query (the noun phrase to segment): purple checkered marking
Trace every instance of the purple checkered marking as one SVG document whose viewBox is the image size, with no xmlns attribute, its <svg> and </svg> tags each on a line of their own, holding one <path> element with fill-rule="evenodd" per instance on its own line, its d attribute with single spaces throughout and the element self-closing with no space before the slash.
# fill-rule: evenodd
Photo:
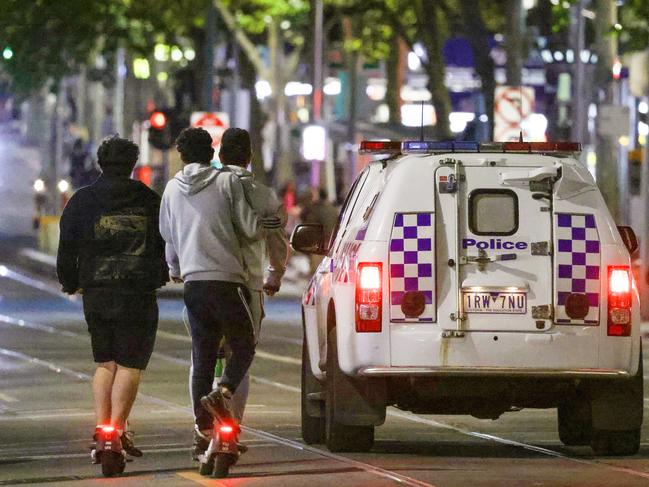
<svg viewBox="0 0 649 487">
<path fill-rule="evenodd" d="M 555 322 L 561 324 L 599 324 L 600 278 L 600 243 L 594 214 L 557 213 L 555 223 L 555 277 L 556 281 L 555 290 Z M 573 319 L 568 316 L 565 309 L 565 304 L 568 296 L 573 293 L 586 294 L 590 307 L 588 314 L 584 319 Z"/>
<path fill-rule="evenodd" d="M 434 226 L 435 222 L 433 213 L 395 213 L 389 248 L 390 294 L 390 316 L 392 322 L 435 322 L 435 309 L 434 300 L 435 285 L 433 269 L 434 263 Z M 406 318 L 401 309 L 401 304 L 405 293 L 411 291 L 418 291 L 424 294 L 426 306 L 424 312 L 419 318 Z"/>
</svg>

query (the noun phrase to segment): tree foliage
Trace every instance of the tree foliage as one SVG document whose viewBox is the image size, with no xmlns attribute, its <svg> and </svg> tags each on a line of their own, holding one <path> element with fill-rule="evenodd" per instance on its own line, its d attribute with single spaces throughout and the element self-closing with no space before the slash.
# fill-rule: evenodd
<svg viewBox="0 0 649 487">
<path fill-rule="evenodd" d="M 121 44 L 136 52 L 149 53 L 156 41 L 173 39 L 190 34 L 192 29 L 201 27 L 203 13 L 208 0 L 38 0 L 27 2 L 20 0 L 4 0 L 0 14 L 0 48 L 10 46 L 15 56 L 3 61 L 0 69 L 11 77 L 14 91 L 25 95 L 37 90 L 50 80 L 56 82 L 63 76 L 76 72 L 80 66 L 89 62 L 94 54 L 110 56 Z"/>
</svg>

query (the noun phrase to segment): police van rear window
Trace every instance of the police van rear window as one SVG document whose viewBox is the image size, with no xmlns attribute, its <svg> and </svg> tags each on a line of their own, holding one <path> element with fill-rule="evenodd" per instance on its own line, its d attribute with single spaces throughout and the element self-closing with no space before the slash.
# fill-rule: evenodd
<svg viewBox="0 0 649 487">
<path fill-rule="evenodd" d="M 519 224 L 518 205 L 518 199 L 516 193 L 510 190 L 500 189 L 480 189 L 472 191 L 469 197 L 469 227 L 472 233 L 476 235 L 513 235 L 518 229 Z"/>
</svg>

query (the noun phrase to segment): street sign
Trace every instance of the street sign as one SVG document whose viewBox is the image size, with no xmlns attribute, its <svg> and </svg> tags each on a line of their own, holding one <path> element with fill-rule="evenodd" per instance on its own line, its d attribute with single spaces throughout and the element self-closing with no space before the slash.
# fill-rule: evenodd
<svg viewBox="0 0 649 487">
<path fill-rule="evenodd" d="M 503 142 L 510 141 L 518 141 L 521 129 L 523 133 L 524 140 L 530 140 L 530 136 L 526 132 L 524 125 L 528 117 L 532 114 L 534 107 L 535 96 L 533 87 L 504 86 L 500 86 L 495 89 L 494 104 L 494 140 Z"/>
<path fill-rule="evenodd" d="M 600 105 L 598 109 L 598 116 L 597 131 L 600 135 L 616 137 L 617 138 L 630 133 L 630 115 L 628 106 L 612 105 Z"/>
<path fill-rule="evenodd" d="M 229 128 L 229 117 L 227 113 L 223 112 L 193 112 L 190 118 L 190 125 L 193 127 L 199 127 L 205 129 L 210 135 L 213 141 L 212 145 L 217 152 L 221 141 L 221 138 L 225 130 Z"/>
</svg>

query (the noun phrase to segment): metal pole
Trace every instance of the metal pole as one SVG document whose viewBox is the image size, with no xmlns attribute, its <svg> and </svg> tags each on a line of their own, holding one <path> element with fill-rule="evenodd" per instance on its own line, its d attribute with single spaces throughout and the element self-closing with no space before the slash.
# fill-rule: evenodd
<svg viewBox="0 0 649 487">
<path fill-rule="evenodd" d="M 126 68 L 125 63 L 125 51 L 123 47 L 117 49 L 116 58 L 116 81 L 115 85 L 113 114 L 114 130 L 123 137 L 127 137 L 129 134 L 125 134 L 124 119 L 124 107 L 125 85 Z"/>
<path fill-rule="evenodd" d="M 640 255 L 642 264 L 640 268 L 639 285 L 642 318 L 645 320 L 649 319 L 649 145 L 645 145 L 644 150 L 643 162 L 641 165 L 641 195 L 643 206 L 639 239 L 640 247 Z"/>
<path fill-rule="evenodd" d="M 313 121 L 317 124 L 321 119 L 322 114 L 323 82 L 322 78 L 323 58 L 323 0 L 315 0 L 315 17 L 314 40 L 314 58 L 313 81 Z"/>
<path fill-rule="evenodd" d="M 573 100 L 574 116 L 572 117 L 573 123 L 571 130 L 571 140 L 585 143 L 585 124 L 587 100 L 585 98 L 587 90 L 585 88 L 585 64 L 580 57 L 585 48 L 585 19 L 582 13 L 587 4 L 587 0 L 580 0 L 577 4 L 572 7 L 573 24 L 576 28 L 575 36 L 574 53 L 573 78 L 574 78 Z"/>
</svg>

